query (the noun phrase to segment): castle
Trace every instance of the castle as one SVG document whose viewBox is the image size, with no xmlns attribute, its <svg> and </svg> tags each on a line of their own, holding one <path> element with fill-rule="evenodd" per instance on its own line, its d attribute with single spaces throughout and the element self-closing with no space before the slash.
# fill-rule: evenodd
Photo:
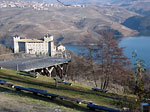
<svg viewBox="0 0 150 112">
<path fill-rule="evenodd" d="M 56 56 L 57 53 L 64 52 L 66 50 L 64 46 L 63 45 L 55 46 L 54 43 L 53 36 L 49 35 L 51 34 L 46 34 L 48 35 L 45 35 L 43 39 L 39 40 L 40 39 L 31 39 L 21 38 L 17 35 L 13 37 L 14 45 L 14 53 L 24 52 L 28 54 L 43 55 L 48 55 L 52 57 Z"/>
</svg>

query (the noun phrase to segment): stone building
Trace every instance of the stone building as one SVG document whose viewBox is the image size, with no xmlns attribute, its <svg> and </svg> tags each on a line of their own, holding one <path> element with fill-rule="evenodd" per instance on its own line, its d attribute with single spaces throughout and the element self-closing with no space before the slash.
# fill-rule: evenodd
<svg viewBox="0 0 150 112">
<path fill-rule="evenodd" d="M 46 34 L 48 35 L 45 35 L 43 39 L 39 40 L 40 39 L 32 39 L 20 38 L 17 34 L 14 38 L 13 36 L 14 44 L 14 53 L 18 53 L 23 51 L 24 52 L 28 54 L 44 55 L 48 55 L 54 57 L 57 53 L 57 49 L 59 50 L 58 52 L 61 52 L 59 51 L 64 52 L 65 51 L 65 47 L 61 45 L 61 48 L 59 45 L 58 48 L 54 45 L 53 35 L 52 37 L 50 34 Z"/>
<path fill-rule="evenodd" d="M 61 44 L 59 44 L 56 49 L 58 52 L 64 52 L 66 50 L 65 46 L 64 46 Z"/>
</svg>

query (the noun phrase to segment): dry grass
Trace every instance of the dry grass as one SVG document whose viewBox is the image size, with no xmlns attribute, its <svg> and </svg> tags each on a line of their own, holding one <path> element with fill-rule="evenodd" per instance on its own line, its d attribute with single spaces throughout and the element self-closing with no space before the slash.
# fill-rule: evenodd
<svg viewBox="0 0 150 112">
<path fill-rule="evenodd" d="M 21 75 L 17 74 L 17 71 L 4 69 L 1 69 L 0 72 L 0 80 L 5 80 L 13 83 L 17 85 L 20 85 L 25 87 L 36 88 L 46 90 L 51 93 L 67 96 L 69 97 L 80 98 L 88 100 L 93 101 L 97 104 L 110 107 L 116 108 L 120 108 L 120 105 L 115 105 L 118 104 L 119 104 L 120 101 L 112 98 L 110 97 L 123 97 L 116 94 L 108 93 L 102 93 L 96 92 L 91 90 L 91 88 L 85 87 L 82 86 L 77 84 L 73 84 L 73 86 L 63 85 L 65 84 L 59 84 L 59 85 L 56 89 L 55 84 L 53 79 L 42 76 L 41 76 L 37 79 L 31 77 L 25 76 L 19 76 Z M 3 98 L 3 100 L 1 100 L 0 108 L 5 109 L 15 110 L 19 112 L 18 110 L 20 109 L 24 112 L 26 111 L 26 108 L 30 110 L 37 111 L 35 107 L 40 107 L 37 105 L 45 105 L 40 108 L 42 108 L 46 109 L 52 106 L 53 107 L 54 105 L 54 109 L 60 107 L 66 111 L 73 112 L 84 111 L 88 112 L 89 111 L 84 104 L 80 105 L 79 105 L 75 102 L 67 101 L 63 101 L 59 99 L 57 99 L 54 101 L 50 100 L 50 99 L 38 96 L 36 96 L 28 92 L 18 92 L 5 86 L 0 86 L 0 90 L 1 94 L 0 93 L 0 98 Z M 20 103 L 21 100 L 24 103 Z M 8 106 L 5 105 L 8 103 Z M 8 96 L 8 100 L 7 98 Z M 46 104 L 46 108 L 45 106 Z"/>
</svg>

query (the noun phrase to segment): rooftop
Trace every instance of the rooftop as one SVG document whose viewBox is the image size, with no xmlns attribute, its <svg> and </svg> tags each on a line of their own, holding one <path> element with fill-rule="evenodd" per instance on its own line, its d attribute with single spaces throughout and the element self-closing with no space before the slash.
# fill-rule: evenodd
<svg viewBox="0 0 150 112">
<path fill-rule="evenodd" d="M 8 60 L 0 61 L 0 67 L 6 68 L 9 69 L 13 69 L 21 71 L 27 71 L 25 72 L 31 71 L 36 69 L 40 69 L 52 66 L 59 65 L 65 63 L 67 63 L 72 60 L 69 59 L 61 58 L 44 57 L 27 57 L 25 58 L 21 58 Z"/>
<path fill-rule="evenodd" d="M 23 39 L 19 40 L 19 42 L 45 42 L 43 40 L 35 39 Z"/>
</svg>

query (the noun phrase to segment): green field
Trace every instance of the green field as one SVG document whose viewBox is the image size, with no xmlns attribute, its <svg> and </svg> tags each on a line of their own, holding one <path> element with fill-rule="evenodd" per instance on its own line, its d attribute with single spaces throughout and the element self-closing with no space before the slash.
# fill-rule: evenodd
<svg viewBox="0 0 150 112">
<path fill-rule="evenodd" d="M 94 91 L 91 90 L 91 88 L 84 86 L 78 85 L 80 84 L 75 83 L 71 86 L 59 83 L 57 88 L 55 87 L 55 83 L 53 79 L 45 76 L 39 76 L 39 78 L 33 78 L 28 76 L 24 76 L 17 74 L 17 71 L 5 69 L 1 69 L 0 72 L 0 80 L 6 80 L 6 81 L 14 83 L 16 85 L 27 87 L 40 89 L 47 90 L 47 92 L 60 95 L 76 98 L 81 98 L 87 100 L 94 101 L 94 103 L 104 106 L 115 108 L 120 108 L 121 101 L 109 97 L 115 97 L 122 98 L 123 96 L 118 95 L 111 93 L 102 93 Z M 39 103 L 42 105 L 51 106 L 57 106 L 64 109 L 64 110 L 74 112 L 82 111 L 87 112 L 89 111 L 86 106 L 86 104 L 82 104 L 80 105 L 75 102 L 71 101 L 67 101 L 58 99 L 54 100 L 50 100 L 49 98 L 37 96 L 32 94 L 32 93 L 27 92 L 15 91 L 16 90 L 3 85 L 0 85 L 0 92 L 4 91 L 6 95 L 13 97 L 17 99 L 18 97 L 22 99 L 26 99 L 28 102 L 32 102 Z"/>
</svg>

